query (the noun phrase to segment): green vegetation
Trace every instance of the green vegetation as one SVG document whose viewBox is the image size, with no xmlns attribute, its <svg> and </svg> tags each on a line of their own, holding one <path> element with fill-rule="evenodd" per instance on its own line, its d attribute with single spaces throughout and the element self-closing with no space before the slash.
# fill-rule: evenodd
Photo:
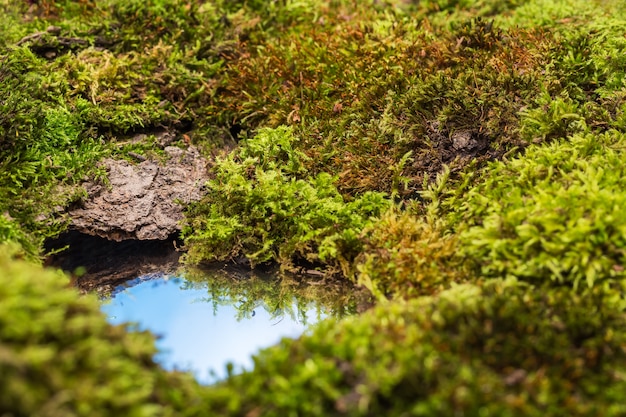
<svg viewBox="0 0 626 417">
<path fill-rule="evenodd" d="M 424 220 L 407 212 L 389 211 L 377 222 L 363 231 L 364 249 L 355 261 L 358 272 L 358 281 L 380 300 L 384 300 L 392 295 L 407 298 L 436 293 L 455 283 L 463 282 L 470 277 L 457 254 L 459 249 L 458 236 L 444 233 L 442 222 L 431 218 Z"/>
<path fill-rule="evenodd" d="M 361 251 L 360 231 L 390 205 L 381 193 L 368 192 L 347 203 L 333 184 L 334 180 L 328 173 L 322 173 L 305 180 L 308 171 L 303 167 L 306 156 L 293 148 L 293 135 L 287 127 L 273 130 L 263 130 L 254 138 L 247 141 L 240 150 L 217 162 L 214 179 L 209 180 L 207 198 L 191 208 L 192 223 L 188 228 L 187 244 L 191 244 L 187 260 L 197 263 L 205 259 L 229 260 L 243 254 L 253 265 L 273 260 L 290 267 L 295 257 L 313 264 L 324 263 L 348 271 L 353 259 Z"/>
<path fill-rule="evenodd" d="M 17 242 L 22 258 L 41 257 L 42 242 L 66 227 L 65 208 L 83 195 L 79 185 L 84 176 L 105 177 L 97 163 L 104 157 L 128 158 L 131 153 L 163 155 L 155 132 L 173 133 L 176 145 L 194 144 L 215 161 L 204 199 L 188 207 L 182 236 L 188 264 L 245 259 L 253 267 L 277 264 L 285 271 L 316 271 L 316 275 L 361 284 L 379 303 L 371 311 L 349 318 L 326 320 L 298 341 L 286 341 L 257 355 L 255 370 L 202 390 L 184 377 L 161 372 L 150 360 L 149 338 L 105 325 L 92 302 L 62 287 L 63 277 L 7 255 L 0 259 L 0 399 L 14 415 L 89 415 L 109 409 L 128 414 L 248 415 L 393 415 L 570 416 L 623 415 L 626 392 L 626 223 L 622 212 L 626 202 L 626 37 L 624 2 L 571 0 L 353 1 L 103 0 L 16 2 L 0 1 L 0 242 Z M 283 288 L 269 291 L 279 302 Z M 90 392 L 80 390 L 83 375 Z"/>
<path fill-rule="evenodd" d="M 80 196 L 80 192 L 69 188 L 85 175 L 98 175 L 97 160 L 104 155 L 105 151 L 97 137 L 89 132 L 80 116 L 87 103 L 79 101 L 70 105 L 63 101 L 64 83 L 63 75 L 56 72 L 44 74 L 46 70 L 41 60 L 28 49 L 18 48 L 3 55 L 0 61 L 0 134 L 0 172 L 0 209 L 6 222 L 7 237 L 11 237 L 18 241 L 33 254 L 37 253 L 44 238 L 59 231 L 62 219 L 54 215 L 55 208 L 62 207 Z"/>
<path fill-rule="evenodd" d="M 146 333 L 130 332 L 123 326 L 110 326 L 100 311 L 98 301 L 90 296 L 78 296 L 75 290 L 68 288 L 66 276 L 54 271 L 47 271 L 15 257 L 15 246 L 0 245 L 0 268 L 2 272 L 0 283 L 0 389 L 0 408 L 5 416 L 70 416 L 79 415 L 108 416 L 117 415 L 140 416 L 166 416 L 197 415 L 203 408 L 202 399 L 191 376 L 165 372 L 151 359 L 155 353 L 154 336 Z"/>
<path fill-rule="evenodd" d="M 464 203 L 459 211 L 467 228 L 460 235 L 462 254 L 467 257 L 472 256 L 483 277 L 513 276 L 538 283 L 549 281 L 570 286 L 590 288 L 599 284 L 624 281 L 624 273 L 626 224 L 623 219 L 622 208 L 626 202 L 624 171 L 626 137 L 621 133 L 611 131 L 603 134 L 574 135 L 566 143 L 554 143 L 547 146 L 529 148 L 523 157 L 494 164 L 484 174 L 478 184 L 463 195 Z"/>
<path fill-rule="evenodd" d="M 255 359 L 255 371 L 232 378 L 210 392 L 211 412 L 221 415 L 258 415 L 269 416 L 298 415 L 317 416 L 340 415 L 356 416 L 403 415 L 428 416 L 469 415 L 510 416 L 621 415 L 626 411 L 622 400 L 626 387 L 624 312 L 601 293 L 586 297 L 579 296 L 564 288 L 547 293 L 514 283 L 495 282 L 482 287 L 462 285 L 434 296 L 380 306 L 359 316 L 340 321 L 326 320 L 298 341 L 283 340 L 281 344 L 263 351 Z"/>
</svg>

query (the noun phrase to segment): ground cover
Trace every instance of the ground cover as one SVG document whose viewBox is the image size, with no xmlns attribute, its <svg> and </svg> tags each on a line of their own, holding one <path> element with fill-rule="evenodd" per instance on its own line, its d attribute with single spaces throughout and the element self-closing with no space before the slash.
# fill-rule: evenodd
<svg viewBox="0 0 626 417">
<path fill-rule="evenodd" d="M 144 332 L 131 331 L 125 326 L 110 326 L 100 311 L 98 301 L 92 296 L 78 297 L 76 291 L 67 285 L 67 277 L 58 271 L 45 270 L 22 259 L 16 247 L 3 244 L 0 253 L 0 265 L 2 269 L 0 328 L 0 387 L 0 408 L 3 414 L 11 416 L 127 415 L 132 416 L 159 415 L 194 415 L 204 408 L 197 393 L 198 387 L 190 375 L 164 372 L 152 359 L 155 353 L 154 336 Z"/>
<path fill-rule="evenodd" d="M 156 401 L 166 411 L 188 400 L 190 414 L 251 415 L 623 415 L 625 335 L 624 149 L 626 129 L 626 23 L 623 2 L 575 1 L 327 1 L 80 1 L 0 2 L 0 230 L 0 241 L 18 241 L 24 257 L 38 258 L 45 238 L 59 233 L 67 223 L 64 208 L 81 198 L 80 183 L 84 177 L 104 176 L 96 162 L 107 156 L 132 159 L 128 154 L 163 154 L 153 134 L 158 129 L 173 132 L 180 147 L 194 142 L 215 163 L 204 199 L 188 207 L 182 235 L 189 264 L 244 259 L 253 266 L 276 263 L 288 271 L 305 270 L 362 285 L 378 300 L 378 307 L 350 319 L 323 322 L 310 334 L 264 351 L 256 359 L 256 370 L 209 389 L 181 388 L 180 397 Z M 2 260 L 6 277 L 49 275 L 12 257 Z M 9 354 L 0 366 L 15 371 L 13 353 L 38 341 L 26 336 L 9 345 Z M 9 293 L 11 280 L 2 278 L 3 300 L 29 300 L 28 283 Z M 11 411 L 16 415 L 30 414 L 44 405 L 43 394 Z M 49 328 L 51 347 L 73 332 L 57 322 Z M 65 304 L 40 296 L 44 308 L 61 315 Z M 77 338 L 87 340 L 109 330 L 94 324 Z M 65 367 L 51 391 L 71 386 Z M 22 373 L 0 380 L 1 384 L 30 380 Z M 36 358 L 17 367 L 39 372 Z M 128 144 L 127 136 L 143 132 L 145 140 Z M 68 406 L 74 414 L 86 414 L 84 406 Z M 21 399 L 21 389 L 6 392 Z M 70 306 L 78 296 L 67 295 Z"/>
</svg>

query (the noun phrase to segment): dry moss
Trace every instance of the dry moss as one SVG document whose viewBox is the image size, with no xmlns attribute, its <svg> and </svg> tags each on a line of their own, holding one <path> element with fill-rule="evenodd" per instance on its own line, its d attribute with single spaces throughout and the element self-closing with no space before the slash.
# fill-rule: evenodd
<svg viewBox="0 0 626 417">
<path fill-rule="evenodd" d="M 460 244 L 457 235 L 445 234 L 444 230 L 435 220 L 425 221 L 414 215 L 393 210 L 384 215 L 381 219 L 363 231 L 365 244 L 361 253 L 355 262 L 359 283 L 367 288 L 380 299 L 385 299 L 389 296 L 411 298 L 437 293 L 450 286 L 467 279 L 470 275 L 463 271 L 462 263 L 457 256 Z"/>
</svg>

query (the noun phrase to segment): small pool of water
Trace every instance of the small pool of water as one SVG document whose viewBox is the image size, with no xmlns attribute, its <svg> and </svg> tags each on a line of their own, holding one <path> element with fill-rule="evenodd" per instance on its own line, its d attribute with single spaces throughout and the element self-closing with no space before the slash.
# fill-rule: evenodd
<svg viewBox="0 0 626 417">
<path fill-rule="evenodd" d="M 289 294 L 280 296 L 266 289 L 275 287 L 263 284 L 264 290 L 260 291 L 258 283 L 253 286 L 258 289 L 253 294 L 242 290 L 241 282 L 237 291 L 222 287 L 214 282 L 192 282 L 179 277 L 155 276 L 138 278 L 117 289 L 110 298 L 103 302 L 102 309 L 112 324 L 132 322 L 141 330 L 149 330 L 158 336 L 157 345 L 160 351 L 155 360 L 165 368 L 192 371 L 200 383 L 212 383 L 227 376 L 226 366 L 229 362 L 233 364 L 235 373 L 252 368 L 252 355 L 262 348 L 276 344 L 283 337 L 297 338 L 313 323 L 324 317 L 324 313 L 320 307 L 311 302 L 304 302 Z"/>
</svg>

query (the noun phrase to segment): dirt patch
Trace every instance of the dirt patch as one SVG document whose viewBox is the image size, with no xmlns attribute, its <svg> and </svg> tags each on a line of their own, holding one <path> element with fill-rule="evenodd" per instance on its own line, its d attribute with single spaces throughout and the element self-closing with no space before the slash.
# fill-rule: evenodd
<svg viewBox="0 0 626 417">
<path fill-rule="evenodd" d="M 147 159 L 135 164 L 125 160 L 106 159 L 104 163 L 107 167 L 109 184 L 105 185 L 100 182 L 89 182 L 84 185 L 89 196 L 76 207 L 69 211 L 71 219 L 70 229 L 83 233 L 117 241 L 132 239 L 143 240 L 165 240 L 180 230 L 179 222 L 183 219 L 183 205 L 201 198 L 207 177 L 207 162 L 193 146 L 185 150 L 167 145 L 164 150 L 168 157 L 165 163 Z"/>
<path fill-rule="evenodd" d="M 438 156 L 438 161 L 430 166 L 429 173 L 436 174 L 440 172 L 443 165 L 456 165 L 463 166 L 475 159 L 493 159 L 496 155 L 490 148 L 490 143 L 488 137 L 475 130 L 466 129 L 462 129 L 451 131 L 448 130 L 438 122 L 434 121 L 428 124 L 428 135 L 430 142 L 437 151 L 432 153 Z"/>
</svg>

